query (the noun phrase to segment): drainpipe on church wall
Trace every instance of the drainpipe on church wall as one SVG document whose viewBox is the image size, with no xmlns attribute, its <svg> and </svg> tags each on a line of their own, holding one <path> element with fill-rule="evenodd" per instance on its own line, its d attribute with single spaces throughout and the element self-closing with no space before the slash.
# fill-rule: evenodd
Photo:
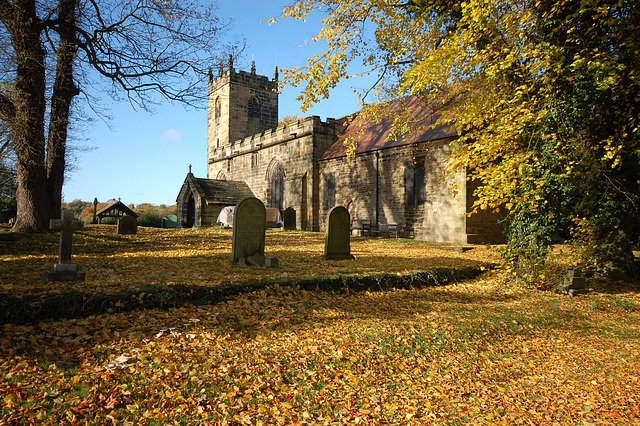
<svg viewBox="0 0 640 426">
<path fill-rule="evenodd" d="M 375 151 L 376 161 L 376 166 L 375 187 L 375 225 L 377 226 L 379 222 L 379 151 Z"/>
</svg>

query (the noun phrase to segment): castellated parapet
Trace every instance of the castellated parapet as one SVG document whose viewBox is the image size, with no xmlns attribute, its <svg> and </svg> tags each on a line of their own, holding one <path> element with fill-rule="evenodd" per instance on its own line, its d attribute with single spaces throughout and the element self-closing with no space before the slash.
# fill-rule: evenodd
<svg viewBox="0 0 640 426">
<path fill-rule="evenodd" d="M 209 164 L 254 152 L 284 143 L 291 142 L 298 143 L 306 137 L 316 134 L 323 134 L 329 136 L 331 140 L 326 144 L 315 148 L 316 154 L 321 154 L 335 141 L 335 137 L 343 130 L 342 121 L 329 118 L 325 123 L 317 116 L 311 116 L 286 125 L 281 125 L 275 128 L 222 145 L 209 151 Z M 309 147 L 311 149 L 309 153 L 313 153 L 313 142 Z M 321 152 L 317 152 L 319 147 Z"/>
<path fill-rule="evenodd" d="M 232 141 L 244 138 L 276 127 L 278 122 L 278 83 L 276 77 L 272 80 L 265 76 L 255 75 L 255 67 L 249 72 L 242 71 L 236 72 L 230 62 L 228 71 L 222 73 L 214 80 L 210 73 L 209 80 L 208 121 L 208 148 L 209 152 Z"/>
</svg>

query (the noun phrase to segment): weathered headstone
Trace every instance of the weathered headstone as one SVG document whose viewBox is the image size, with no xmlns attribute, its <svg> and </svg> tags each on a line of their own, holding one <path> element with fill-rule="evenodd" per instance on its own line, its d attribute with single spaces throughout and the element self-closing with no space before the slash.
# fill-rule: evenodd
<svg viewBox="0 0 640 426">
<path fill-rule="evenodd" d="M 268 208 L 270 209 L 266 209 L 266 227 L 269 228 L 276 228 L 280 227 L 281 218 L 280 217 L 280 213 L 278 208 Z"/>
<path fill-rule="evenodd" d="M 258 199 L 254 197 L 248 197 L 237 204 L 234 210 L 233 221 L 232 254 L 232 263 L 239 263 L 243 266 L 248 264 L 258 266 L 274 264 L 273 258 L 264 258 L 265 246 L 266 210 L 263 203 Z"/>
<path fill-rule="evenodd" d="M 59 249 L 59 259 L 58 264 L 53 265 L 51 272 L 42 274 L 42 282 L 61 281 L 76 281 L 85 279 L 85 273 L 77 273 L 77 265 L 71 263 L 72 253 L 72 242 L 74 227 L 73 212 L 69 211 L 63 211 L 63 220 L 61 230 Z"/>
<path fill-rule="evenodd" d="M 62 230 L 63 226 L 63 219 L 50 219 L 49 225 L 49 229 L 54 231 L 58 231 Z M 72 220 L 72 227 L 73 231 L 81 230 L 84 228 L 84 224 L 82 221 L 73 219 L 75 220 Z"/>
<path fill-rule="evenodd" d="M 247 258 L 251 256 L 264 256 L 266 219 L 266 210 L 263 203 L 258 199 L 254 197 L 249 197 L 239 202 L 234 209 L 233 224 L 232 251 L 232 262 L 237 263 L 240 258 Z"/>
<path fill-rule="evenodd" d="M 573 296 L 582 292 L 583 292 L 586 286 L 586 281 L 584 277 L 580 268 L 576 267 L 574 268 L 567 268 L 565 275 L 561 277 L 560 283 L 556 287 L 557 290 L 568 295 Z"/>
<path fill-rule="evenodd" d="M 351 233 L 350 226 L 350 215 L 347 209 L 341 206 L 336 206 L 331 209 L 328 214 L 326 230 L 325 247 L 323 258 L 332 260 L 347 259 L 354 259 L 354 257 L 350 252 L 350 237 Z"/>
<path fill-rule="evenodd" d="M 126 234 L 137 234 L 137 220 L 135 216 L 125 215 L 118 220 L 117 225 L 117 234 L 121 235 Z"/>
<path fill-rule="evenodd" d="M 291 207 L 288 207 L 288 208 L 284 210 L 283 217 L 284 229 L 287 230 L 295 230 L 296 228 L 296 210 Z"/>
</svg>

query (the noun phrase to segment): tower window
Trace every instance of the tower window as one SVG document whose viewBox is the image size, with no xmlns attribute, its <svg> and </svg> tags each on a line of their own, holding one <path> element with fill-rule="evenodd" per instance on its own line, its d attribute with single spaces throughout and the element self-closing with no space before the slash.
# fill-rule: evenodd
<svg viewBox="0 0 640 426">
<path fill-rule="evenodd" d="M 248 101 L 248 117 L 258 117 L 258 103 L 256 99 L 253 98 Z"/>
<path fill-rule="evenodd" d="M 221 115 L 221 101 L 219 97 L 217 97 L 215 101 L 215 108 L 214 112 L 216 120 L 217 119 L 219 119 Z"/>
</svg>

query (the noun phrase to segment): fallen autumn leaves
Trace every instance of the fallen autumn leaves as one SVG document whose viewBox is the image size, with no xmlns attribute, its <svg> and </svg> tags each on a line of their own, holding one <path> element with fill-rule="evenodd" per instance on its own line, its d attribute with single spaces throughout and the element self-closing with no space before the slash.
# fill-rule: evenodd
<svg viewBox="0 0 640 426">
<path fill-rule="evenodd" d="M 76 255 L 74 259 L 87 273 L 87 281 L 80 283 L 41 283 L 37 278 L 48 257 L 34 253 L 55 252 L 51 235 L 37 237 L 26 236 L 6 247 L 6 280 L 0 295 L 0 323 L 28 324 L 50 319 L 85 317 L 89 315 L 129 311 L 144 308 L 165 308 L 182 306 L 186 303 L 209 304 L 225 301 L 227 297 L 261 289 L 273 284 L 296 285 L 306 289 L 341 290 L 347 287 L 353 290 L 407 288 L 446 283 L 477 276 L 489 262 L 498 258 L 484 246 L 467 255 L 437 250 L 435 245 L 406 240 L 354 239 L 353 250 L 359 257 L 357 262 L 323 260 L 323 235 L 319 233 L 274 231 L 269 233 L 267 250 L 282 260 L 280 268 L 247 268 L 229 264 L 231 248 L 231 231 L 222 229 L 186 230 L 164 230 L 144 228 L 135 236 L 113 236 L 114 227 L 94 226 L 85 232 L 76 235 Z"/>
<path fill-rule="evenodd" d="M 614 294 L 596 281 L 593 293 L 575 298 L 524 289 L 506 281 L 497 271 L 476 279 L 443 287 L 377 292 L 333 293 L 278 286 L 231 298 L 223 304 L 109 314 L 64 321 L 48 321 L 29 326 L 2 325 L 0 370 L 4 378 L 0 385 L 0 423 L 79 424 L 83 423 L 152 424 L 312 424 L 339 423 L 446 424 L 467 423 L 516 424 L 629 424 L 639 421 L 640 298 L 636 287 L 622 287 Z M 129 265 L 128 272 L 115 268 L 106 287 L 112 291 L 148 282 L 170 266 L 164 277 L 168 283 L 192 280 L 208 286 L 225 279 L 223 272 L 205 267 L 207 260 L 222 270 L 229 252 L 222 248 L 225 236 L 214 230 L 170 232 L 146 231 L 137 237 L 118 239 L 101 230 L 96 237 L 88 232 L 78 239 L 76 262 L 88 272 L 83 291 L 101 291 L 100 274 L 109 270 L 98 260 L 104 257 L 109 265 Z M 321 254 L 322 235 L 302 233 L 269 233 L 267 251 L 281 259 L 281 270 L 241 269 L 229 280 L 260 279 L 261 274 L 319 274 L 392 272 L 494 260 L 485 247 L 462 254 L 434 250 L 427 243 L 356 239 L 353 247 L 358 260 L 323 264 L 315 253 Z M 17 294 L 23 284 L 31 294 L 57 291 L 56 286 L 19 281 L 40 257 L 34 249 L 30 257 L 2 255 L 2 269 L 17 280 L 2 289 Z M 306 244 L 305 248 L 288 246 L 290 239 Z M 44 256 L 44 270 L 56 256 Z"/>
</svg>

